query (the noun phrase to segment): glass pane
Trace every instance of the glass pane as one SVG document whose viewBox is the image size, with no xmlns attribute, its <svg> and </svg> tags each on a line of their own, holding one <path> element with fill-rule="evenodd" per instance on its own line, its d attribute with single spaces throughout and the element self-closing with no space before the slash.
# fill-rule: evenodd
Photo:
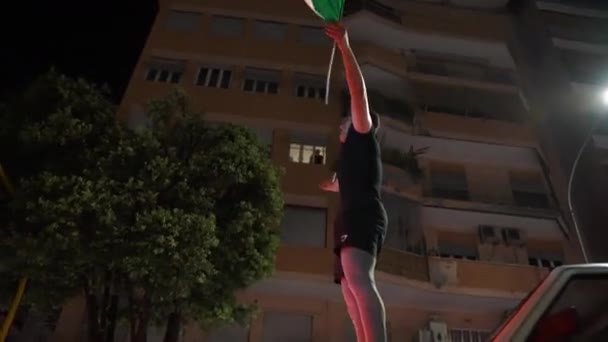
<svg viewBox="0 0 608 342">
<path fill-rule="evenodd" d="M 199 73 L 198 73 L 196 85 L 206 85 L 206 81 L 209 71 L 209 69 L 203 67 L 199 69 Z"/>
<path fill-rule="evenodd" d="M 267 82 L 258 80 L 256 80 L 255 89 L 256 92 L 263 93 L 267 90 L 266 89 Z"/>
<path fill-rule="evenodd" d="M 154 68 L 150 68 L 147 73 L 146 76 L 146 80 L 151 81 L 155 80 L 158 74 L 158 70 Z"/>
<path fill-rule="evenodd" d="M 173 83 L 179 83 L 182 74 L 179 72 L 172 72 L 171 75 L 170 82 Z"/>
<path fill-rule="evenodd" d="M 314 150 L 314 146 L 307 145 L 303 145 L 302 148 L 302 162 L 305 163 L 311 163 L 312 159 L 310 158 L 313 156 Z"/>
<path fill-rule="evenodd" d="M 306 88 L 303 86 L 300 85 L 296 87 L 296 96 L 299 97 L 303 97 L 305 96 Z"/>
<path fill-rule="evenodd" d="M 228 88 L 230 83 L 231 77 L 232 72 L 229 70 L 224 70 L 222 76 L 221 84 L 220 87 L 226 89 Z"/>
<path fill-rule="evenodd" d="M 278 92 L 278 83 L 274 82 L 270 82 L 269 81 L 267 89 L 268 88 L 267 92 L 271 94 L 277 94 Z"/>
<path fill-rule="evenodd" d="M 301 146 L 298 144 L 290 144 L 290 161 L 299 163 L 300 161 L 301 163 Z"/>
<path fill-rule="evenodd" d="M 166 82 L 167 81 L 169 76 L 169 72 L 166 70 L 162 70 L 161 69 L 160 74 L 158 78 L 158 81 L 162 82 Z"/>
<path fill-rule="evenodd" d="M 212 69 L 210 75 L 209 84 L 207 84 L 211 87 L 217 87 L 219 79 L 220 71 L 219 69 Z"/>
<path fill-rule="evenodd" d="M 249 92 L 253 91 L 255 83 L 255 81 L 251 79 L 246 79 L 244 82 L 243 90 L 245 91 L 249 91 Z"/>
</svg>

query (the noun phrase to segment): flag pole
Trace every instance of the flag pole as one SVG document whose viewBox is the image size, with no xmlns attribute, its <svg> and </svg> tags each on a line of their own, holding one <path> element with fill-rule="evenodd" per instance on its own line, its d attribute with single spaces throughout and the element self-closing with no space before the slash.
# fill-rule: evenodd
<svg viewBox="0 0 608 342">
<path fill-rule="evenodd" d="M 331 54 L 330 59 L 327 76 L 326 83 L 325 100 L 325 104 L 328 105 L 329 96 L 330 90 L 330 82 L 332 70 L 332 68 L 335 56 L 336 50 L 336 43 L 334 42 Z"/>
</svg>

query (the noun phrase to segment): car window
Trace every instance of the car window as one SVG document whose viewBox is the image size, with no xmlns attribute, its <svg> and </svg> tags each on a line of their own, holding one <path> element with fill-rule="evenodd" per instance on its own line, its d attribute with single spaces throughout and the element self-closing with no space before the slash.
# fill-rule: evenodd
<svg viewBox="0 0 608 342">
<path fill-rule="evenodd" d="M 608 275 L 581 275 L 572 277 L 539 320 L 527 342 L 585 342 L 608 341 Z"/>
</svg>

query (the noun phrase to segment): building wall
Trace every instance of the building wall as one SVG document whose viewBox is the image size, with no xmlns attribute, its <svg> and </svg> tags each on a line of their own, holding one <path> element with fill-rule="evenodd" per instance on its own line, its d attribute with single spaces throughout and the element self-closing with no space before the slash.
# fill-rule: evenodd
<svg viewBox="0 0 608 342">
<path fill-rule="evenodd" d="M 570 75 L 563 65 L 559 50 L 555 48 L 552 37 L 546 34 L 547 19 L 534 2 L 520 1 L 512 18 L 514 36 L 511 42 L 512 51 L 518 58 L 518 67 L 524 88 L 539 120 L 537 128 L 543 154 L 550 170 L 551 181 L 554 185 L 562 209 L 567 213 L 567 186 L 571 168 L 577 153 L 590 130 L 594 117 L 588 113 L 581 112 L 577 99 L 573 94 Z M 588 153 L 584 153 L 578 166 L 574 183 L 573 200 L 584 241 L 588 246 L 590 255 L 593 261 L 605 261 L 607 257 L 603 243 L 608 237 L 605 227 L 606 215 L 600 204 L 606 202 L 608 191 L 607 177 L 598 171 L 598 162 Z M 575 231 L 571 228 L 570 233 L 572 244 L 577 244 Z"/>
<path fill-rule="evenodd" d="M 419 160 L 423 178 L 418 182 L 394 165 L 384 165 L 388 176 L 384 186 L 391 224 L 387 242 L 377 268 L 379 278 L 407 287 L 425 288 L 426 309 L 387 303 L 390 336 L 393 341 L 409 340 L 435 316 L 453 329 L 491 331 L 504 316 L 501 310 L 472 311 L 464 306 L 438 312 L 430 309 L 439 293 L 466 294 L 472 303 L 489 294 L 497 298 L 522 298 L 558 263 L 577 261 L 572 234 L 570 241 L 564 240 L 560 210 L 564 208 L 565 171 L 579 134 L 570 143 L 557 138 L 584 129 L 586 123 L 566 120 L 573 107 L 569 103 L 569 80 L 549 42 L 541 37 L 542 27 L 533 23 L 538 13 L 531 7 L 512 18 L 503 13 L 490 13 L 410 2 L 394 2 L 394 7 L 403 11 L 396 19 L 358 15 L 352 20 L 382 26 L 386 36 L 369 39 L 369 27 L 353 27 L 352 44 L 372 89 L 406 102 L 413 108 L 413 117 L 395 117 L 388 107 L 382 107 L 382 144 L 407 153 L 412 148 L 431 147 Z M 332 225 L 338 209 L 338 196 L 319 191 L 318 184 L 332 174 L 332 165 L 338 154 L 337 126 L 344 111 L 341 93 L 344 83 L 339 60 L 335 66 L 328 106 L 321 99 L 296 96 L 302 83 L 314 91 L 323 89 L 331 44 L 322 35 L 319 22 L 302 1 L 265 0 L 264 7 L 252 0 L 204 0 L 161 0 L 159 13 L 118 112 L 121 119 L 137 125 L 145 121 L 145 102 L 167 94 L 176 85 L 185 90 L 206 119 L 214 123 L 231 122 L 251 127 L 269 148 L 273 163 L 285 171 L 281 182 L 286 204 L 281 245 L 277 254 L 276 272 L 315 277 L 329 282 L 333 274 Z M 185 336 L 185 341 L 217 341 L 229 335 L 231 340 L 262 341 L 270 331 L 296 331 L 314 341 L 345 341 L 347 316 L 339 295 L 331 302 L 319 296 L 280 296 L 248 290 L 242 294 L 242 301 L 259 303 L 262 310 L 248 330 L 230 329 L 217 336 L 190 323 Z M 521 244 L 488 243 L 480 238 L 479 226 L 499 217 L 501 222 L 520 224 L 526 240 Z M 73 341 L 83 313 L 82 302 L 76 301 L 65 307 L 56 336 L 58 340 Z M 531 208 L 517 202 L 515 187 L 519 183 L 535 184 L 547 198 L 546 208 Z M 391 35 L 406 35 L 418 45 L 435 46 L 439 57 L 429 57 L 390 41 Z M 558 204 L 554 200 L 537 149 L 551 164 L 550 181 L 557 190 Z M 316 148 L 324 150 L 323 164 L 309 164 L 306 152 Z M 451 195 L 436 190 L 444 174 L 450 175 Z M 556 112 L 555 116 L 544 116 L 536 127 L 528 120 L 538 112 Z M 473 117 L 476 103 L 486 112 L 501 112 L 491 117 Z M 464 110 L 465 114 L 430 108 L 455 104 Z M 248 79 L 265 89 L 263 93 L 247 91 Z M 472 56 L 456 56 L 445 53 L 449 49 Z M 483 54 L 490 55 L 484 63 L 478 64 Z M 507 42 L 513 55 L 504 52 Z M 275 320 L 276 326 L 268 327 L 269 320 Z M 517 70 L 510 69 L 514 58 Z M 502 77 L 487 77 L 498 72 Z"/>
</svg>

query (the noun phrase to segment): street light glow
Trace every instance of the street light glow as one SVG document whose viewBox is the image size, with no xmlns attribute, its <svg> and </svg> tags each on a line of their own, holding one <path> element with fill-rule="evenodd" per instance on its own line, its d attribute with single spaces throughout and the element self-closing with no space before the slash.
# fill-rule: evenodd
<svg viewBox="0 0 608 342">
<path fill-rule="evenodd" d="M 604 104 L 604 105 L 608 106 L 608 89 L 605 89 L 602 93 L 602 100 Z"/>
</svg>

